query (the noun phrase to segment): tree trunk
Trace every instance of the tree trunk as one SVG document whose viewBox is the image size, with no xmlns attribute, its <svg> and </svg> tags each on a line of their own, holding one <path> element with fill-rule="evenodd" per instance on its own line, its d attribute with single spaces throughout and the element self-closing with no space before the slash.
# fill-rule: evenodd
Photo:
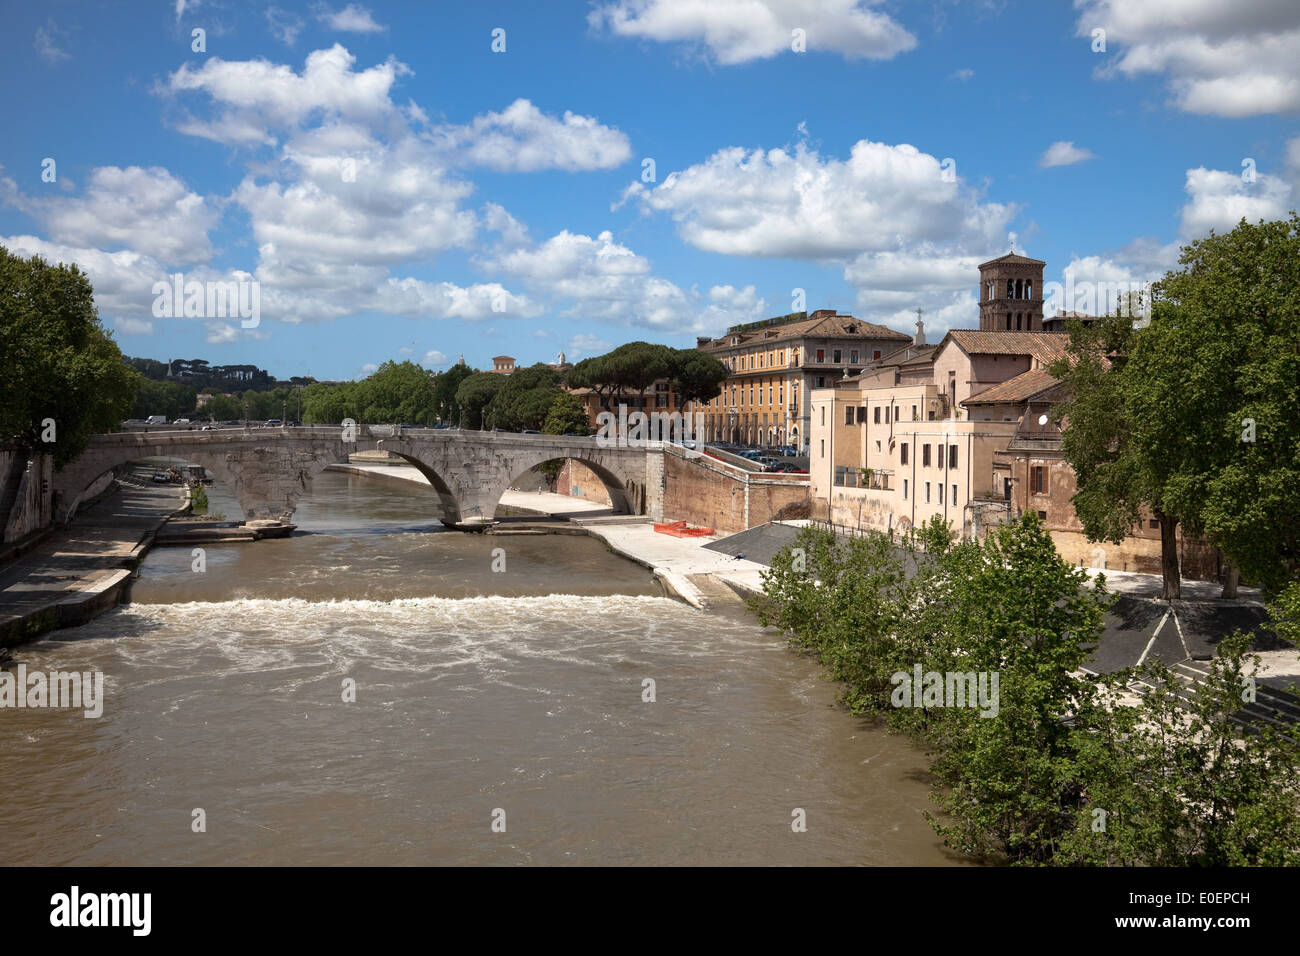
<svg viewBox="0 0 1300 956">
<path fill-rule="evenodd" d="M 1178 522 L 1156 509 L 1154 513 L 1160 524 L 1161 539 L 1163 589 L 1162 598 L 1166 600 L 1176 600 L 1181 598 L 1181 583 L 1177 547 L 1176 529 Z"/>
<path fill-rule="evenodd" d="M 1221 597 L 1227 599 L 1234 599 L 1238 598 L 1239 568 L 1234 564 L 1229 563 L 1226 568 L 1225 579 L 1224 585 Z"/>
</svg>

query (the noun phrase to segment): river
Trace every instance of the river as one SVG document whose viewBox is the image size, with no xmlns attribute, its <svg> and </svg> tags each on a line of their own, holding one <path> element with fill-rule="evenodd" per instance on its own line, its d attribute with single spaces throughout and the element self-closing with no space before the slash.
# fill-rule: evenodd
<svg viewBox="0 0 1300 956">
<path fill-rule="evenodd" d="M 704 613 L 662 596 L 650 573 L 587 537 L 467 535 L 441 529 L 432 493 L 326 471 L 294 515 L 301 533 L 284 540 L 205 546 L 205 571 L 196 571 L 190 549 L 158 548 L 145 559 L 129 605 L 16 651 L 29 670 L 101 670 L 105 676 L 104 715 L 94 720 L 67 709 L 0 710 L 0 835 L 7 864 L 156 865 L 201 864 L 536 864 L 889 865 L 954 863 L 921 815 L 929 804 L 925 757 L 903 738 L 889 736 L 843 712 L 817 664 L 788 650 L 782 638 L 743 614 Z M 212 511 L 239 512 L 218 486 L 212 490 Z M 800 811 L 807 830 L 791 829 Z"/>
</svg>

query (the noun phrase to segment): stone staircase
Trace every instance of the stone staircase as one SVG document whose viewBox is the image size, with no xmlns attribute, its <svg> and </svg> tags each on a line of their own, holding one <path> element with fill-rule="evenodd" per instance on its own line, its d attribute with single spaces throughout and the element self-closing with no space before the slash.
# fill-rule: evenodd
<svg viewBox="0 0 1300 956">
<path fill-rule="evenodd" d="M 1288 736 L 1295 736 L 1300 722 L 1300 699 L 1290 693 L 1267 686 L 1261 682 L 1256 682 L 1255 701 L 1243 704 L 1243 708 L 1230 717 L 1233 722 L 1248 732 L 1254 732 L 1263 727 L 1270 727 L 1288 732 Z M 1207 682 L 1211 667 L 1205 662 L 1186 660 L 1173 665 L 1171 669 L 1177 683 L 1173 691 L 1178 699 L 1190 706 L 1198 690 Z M 1149 682 L 1138 680 L 1131 685 L 1138 693 L 1149 694 L 1155 689 Z"/>
</svg>

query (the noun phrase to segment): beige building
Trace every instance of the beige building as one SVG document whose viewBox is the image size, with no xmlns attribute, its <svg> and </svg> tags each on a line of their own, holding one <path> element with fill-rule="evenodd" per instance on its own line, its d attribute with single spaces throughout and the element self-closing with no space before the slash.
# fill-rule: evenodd
<svg viewBox="0 0 1300 956">
<path fill-rule="evenodd" d="M 722 361 L 731 370 L 718 397 L 691 409 L 704 414 L 705 440 L 767 447 L 787 445 L 807 449 L 811 410 L 806 399 L 811 389 L 824 387 L 847 376 L 858 375 L 862 369 L 912 340 L 905 334 L 831 310 L 821 310 L 804 317 L 800 314 L 731 328 L 722 338 L 699 338 L 697 347 Z"/>
</svg>

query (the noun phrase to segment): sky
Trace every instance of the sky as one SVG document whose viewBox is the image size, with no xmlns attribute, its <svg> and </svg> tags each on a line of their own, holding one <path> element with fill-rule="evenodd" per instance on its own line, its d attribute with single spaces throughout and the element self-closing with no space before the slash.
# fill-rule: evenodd
<svg viewBox="0 0 1300 956">
<path fill-rule="evenodd" d="M 928 340 L 977 323 L 978 263 L 1013 251 L 1046 261 L 1049 282 L 1144 282 L 1175 268 L 1183 242 L 1300 208 L 1300 5 L 1293 0 L 1076 0 L 1069 2 L 798 0 L 595 0 L 591 2 L 250 3 L 243 0 L 169 0 L 95 5 L 57 1 L 10 8 L 0 46 L 0 246 L 78 265 L 92 278 L 101 319 L 127 355 L 262 366 L 281 378 L 355 379 L 391 358 L 443 370 L 460 357 L 482 369 L 503 353 L 525 363 L 583 358 L 636 338 L 685 348 L 736 323 L 826 307 L 911 333 L 920 307 Z M 223 309 L 205 290 L 234 281 L 245 293 L 246 312 Z M 203 292 L 189 314 L 166 294 L 177 275 Z"/>
</svg>

